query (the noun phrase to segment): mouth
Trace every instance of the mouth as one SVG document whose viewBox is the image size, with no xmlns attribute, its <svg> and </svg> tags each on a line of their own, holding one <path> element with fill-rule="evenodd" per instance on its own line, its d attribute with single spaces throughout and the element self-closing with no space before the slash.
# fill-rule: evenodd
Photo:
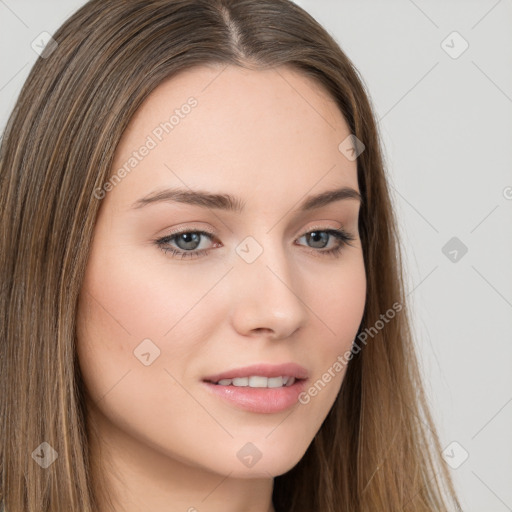
<svg viewBox="0 0 512 512">
<path fill-rule="evenodd" d="M 202 381 L 209 392 L 240 409 L 257 413 L 275 413 L 285 410 L 297 403 L 298 397 L 303 390 L 309 374 L 305 368 L 294 363 L 288 363 L 280 365 L 272 365 L 262 364 L 231 370 L 204 378 Z"/>
</svg>

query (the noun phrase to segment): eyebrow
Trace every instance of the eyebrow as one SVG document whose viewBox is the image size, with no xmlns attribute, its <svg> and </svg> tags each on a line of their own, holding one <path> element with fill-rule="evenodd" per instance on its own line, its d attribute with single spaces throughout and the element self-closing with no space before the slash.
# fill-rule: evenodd
<svg viewBox="0 0 512 512">
<path fill-rule="evenodd" d="M 151 204 L 166 202 L 171 203 L 175 202 L 193 205 L 205 208 L 223 210 L 240 214 L 244 210 L 245 203 L 239 198 L 229 194 L 220 194 L 197 190 L 190 190 L 179 188 L 172 188 L 159 191 L 153 192 L 146 196 L 137 200 L 132 206 L 133 209 L 138 209 Z M 325 191 L 317 195 L 309 196 L 293 211 L 309 211 L 320 208 L 334 202 L 349 199 L 353 199 L 362 203 L 363 199 L 359 192 L 352 188 L 348 187 L 343 187 L 337 189 Z"/>
</svg>

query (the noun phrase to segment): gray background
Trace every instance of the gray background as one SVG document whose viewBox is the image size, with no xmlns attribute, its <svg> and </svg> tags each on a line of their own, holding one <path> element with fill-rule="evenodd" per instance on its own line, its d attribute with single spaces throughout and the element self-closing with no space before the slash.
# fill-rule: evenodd
<svg viewBox="0 0 512 512">
<path fill-rule="evenodd" d="M 303 0 L 297 1 L 331 33 L 359 69 L 368 88 L 379 119 L 394 202 L 399 216 L 415 332 L 427 389 L 444 448 L 465 512 L 512 512 L 512 221 L 512 0 L 449 1 L 403 0 L 386 1 Z M 22 85 L 37 56 L 30 45 L 42 31 L 53 33 L 70 14 L 86 2 L 75 0 L 0 0 L 0 63 L 0 124 L 2 131 Z M 470 47 L 459 55 L 465 40 Z M 458 238 L 443 250 L 452 237 Z M 462 254 L 463 243 L 468 253 Z"/>
</svg>

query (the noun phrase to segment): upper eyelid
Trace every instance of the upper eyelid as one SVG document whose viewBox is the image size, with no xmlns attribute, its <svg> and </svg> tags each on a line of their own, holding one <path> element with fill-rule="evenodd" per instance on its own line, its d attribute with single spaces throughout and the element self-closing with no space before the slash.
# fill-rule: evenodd
<svg viewBox="0 0 512 512">
<path fill-rule="evenodd" d="M 213 232 L 213 230 L 203 228 L 193 227 L 191 228 L 186 228 L 174 230 L 165 235 L 164 235 L 158 239 L 164 239 L 179 235 L 185 233 L 197 233 L 209 235 L 213 238 L 217 237 L 217 234 Z M 309 228 L 305 230 L 301 230 L 298 234 L 299 238 L 315 230 L 320 231 L 342 231 L 348 235 L 351 235 L 351 232 L 347 230 L 344 226 L 333 227 L 329 226 L 316 225 Z"/>
<path fill-rule="evenodd" d="M 203 227 L 195 226 L 190 227 L 186 226 L 182 228 L 176 228 L 160 238 L 167 238 L 167 237 L 183 233 L 196 232 L 204 232 L 212 237 L 216 237 L 217 235 L 213 229 Z M 332 230 L 339 230 L 343 231 L 348 234 L 350 234 L 350 230 L 340 221 L 333 221 L 339 224 L 338 226 L 334 227 L 325 225 L 321 223 L 311 226 L 304 230 L 299 231 L 296 236 L 302 236 L 316 229 L 317 230 L 325 231 Z M 334 222 L 332 221 L 324 221 L 327 222 Z"/>
<path fill-rule="evenodd" d="M 343 226 L 335 228 L 331 227 L 325 227 L 318 225 L 309 228 L 300 232 L 296 239 L 301 238 L 315 230 L 323 232 L 327 232 L 331 231 L 342 232 L 347 237 L 346 243 L 351 246 L 350 242 L 357 240 L 357 235 L 348 230 Z M 198 233 L 202 235 L 206 235 L 212 239 L 218 238 L 216 234 L 206 229 L 193 227 L 189 228 L 179 229 L 155 240 L 157 243 L 171 239 L 184 233 Z M 208 250 L 206 249 L 201 249 L 199 251 Z"/>
</svg>

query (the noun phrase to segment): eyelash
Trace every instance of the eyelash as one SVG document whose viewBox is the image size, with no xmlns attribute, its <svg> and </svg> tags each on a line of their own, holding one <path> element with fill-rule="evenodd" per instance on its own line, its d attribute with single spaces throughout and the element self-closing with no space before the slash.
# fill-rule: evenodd
<svg viewBox="0 0 512 512">
<path fill-rule="evenodd" d="M 196 234 L 205 236 L 211 239 L 214 235 L 206 231 L 189 229 L 176 232 L 154 241 L 155 244 L 166 254 L 170 253 L 172 257 L 180 259 L 191 258 L 195 258 L 208 255 L 211 249 L 196 250 L 190 251 L 178 250 L 167 246 L 170 241 L 174 241 L 177 237 L 183 234 Z M 310 248 L 312 253 L 320 253 L 316 255 L 337 257 L 345 246 L 350 245 L 350 242 L 355 240 L 354 236 L 342 229 L 320 229 L 315 228 L 303 234 L 299 238 L 312 233 L 327 233 L 338 240 L 337 246 L 329 250 L 325 250 Z"/>
</svg>

